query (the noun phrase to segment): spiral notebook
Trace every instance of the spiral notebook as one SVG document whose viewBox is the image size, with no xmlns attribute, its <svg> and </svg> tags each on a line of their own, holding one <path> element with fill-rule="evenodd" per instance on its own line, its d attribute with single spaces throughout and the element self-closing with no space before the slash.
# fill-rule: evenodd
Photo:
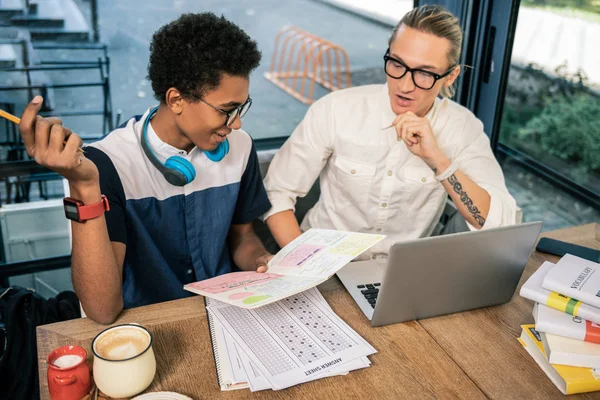
<svg viewBox="0 0 600 400">
<path fill-rule="evenodd" d="M 242 364 L 236 349 L 231 340 L 227 340 L 226 333 L 219 322 L 207 312 L 207 317 L 216 369 L 218 383 L 222 391 L 236 390 L 249 388 L 248 382 L 243 379 L 243 375 L 240 376 L 239 371 L 243 371 Z M 211 299 L 205 297 L 205 306 L 210 306 Z"/>
</svg>

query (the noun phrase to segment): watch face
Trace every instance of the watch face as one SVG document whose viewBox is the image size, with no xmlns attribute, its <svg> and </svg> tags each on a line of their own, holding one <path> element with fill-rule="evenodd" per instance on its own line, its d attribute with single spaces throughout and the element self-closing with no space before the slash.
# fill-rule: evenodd
<svg viewBox="0 0 600 400">
<path fill-rule="evenodd" d="M 66 218 L 76 221 L 80 221 L 78 205 L 77 201 L 67 198 L 66 197 L 63 201 L 65 213 Z"/>
</svg>

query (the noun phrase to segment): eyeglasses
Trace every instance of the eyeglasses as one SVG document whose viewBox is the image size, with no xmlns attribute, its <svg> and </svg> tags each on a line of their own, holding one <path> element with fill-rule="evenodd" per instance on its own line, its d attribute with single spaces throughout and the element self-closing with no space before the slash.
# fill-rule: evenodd
<svg viewBox="0 0 600 400">
<path fill-rule="evenodd" d="M 404 77 L 408 71 L 411 73 L 412 80 L 416 87 L 425 90 L 431 90 L 438 80 L 443 78 L 450 74 L 455 69 L 456 65 L 453 66 L 441 75 L 420 69 L 414 69 L 409 67 L 401 61 L 389 56 L 389 48 L 383 58 L 384 60 L 384 70 L 387 75 L 394 79 L 400 79 Z"/>
<path fill-rule="evenodd" d="M 249 96 L 248 99 L 242 104 L 234 109 L 230 111 L 226 111 L 219 108 L 201 99 L 200 101 L 218 111 L 226 116 L 226 121 L 225 125 L 229 127 L 235 120 L 238 116 L 241 118 L 247 113 L 252 103 L 252 100 Z"/>
</svg>

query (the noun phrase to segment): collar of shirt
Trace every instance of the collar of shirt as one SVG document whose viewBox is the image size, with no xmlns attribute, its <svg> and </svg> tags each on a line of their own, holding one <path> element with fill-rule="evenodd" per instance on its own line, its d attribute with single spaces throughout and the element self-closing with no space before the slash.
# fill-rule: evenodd
<svg viewBox="0 0 600 400">
<path fill-rule="evenodd" d="M 187 151 L 177 148 L 168 144 L 161 140 L 153 128 L 151 120 L 148 125 L 147 134 L 147 139 L 152 149 L 159 159 L 164 162 L 167 159 L 172 156 L 180 156 L 188 159 L 195 153 L 197 148 L 195 147 L 188 153 Z M 144 113 L 144 118 L 146 118 L 148 113 Z"/>
<path fill-rule="evenodd" d="M 393 111 L 391 106 L 387 82 L 382 88 L 381 93 L 379 97 L 380 101 L 381 119 L 381 125 L 382 129 L 388 128 L 393 122 L 397 116 Z M 433 105 L 424 117 L 429 120 L 432 130 L 440 107 L 441 99 L 437 96 Z"/>
</svg>

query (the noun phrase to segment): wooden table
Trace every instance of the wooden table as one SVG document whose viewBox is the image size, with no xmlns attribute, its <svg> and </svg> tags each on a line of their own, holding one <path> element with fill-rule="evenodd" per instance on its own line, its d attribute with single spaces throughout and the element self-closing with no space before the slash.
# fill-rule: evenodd
<svg viewBox="0 0 600 400">
<path fill-rule="evenodd" d="M 311 382 L 280 391 L 264 391 L 252 393 L 247 390 L 221 392 L 218 386 L 203 300 L 200 296 L 127 310 L 121 314 L 115 324 L 137 322 L 152 330 L 157 361 L 157 375 L 148 391 L 175 391 L 197 399 L 227 398 L 232 399 L 254 398 L 261 399 L 314 398 L 326 399 L 343 398 L 388 399 L 423 398 L 536 398 L 543 399 L 563 397 L 516 339 L 521 333 L 520 324 L 534 322 L 531 314 L 533 303 L 518 296 L 519 287 L 546 260 L 556 262 L 558 258 L 535 252 L 530 258 L 518 288 L 510 302 L 504 305 L 423 320 L 373 328 L 337 279 L 333 278 L 319 287 L 324 296 L 336 313 L 377 349 L 378 353 L 370 357 L 373 366 L 344 375 Z M 86 318 L 37 327 L 38 360 L 41 392 L 42 399 L 48 399 L 45 359 L 52 349 L 67 344 L 78 344 L 89 350 L 92 338 L 105 327 Z M 592 224 L 545 233 L 541 235 L 600 249 L 600 224 Z M 599 392 L 577 396 L 581 398 L 600 398 Z"/>
</svg>

